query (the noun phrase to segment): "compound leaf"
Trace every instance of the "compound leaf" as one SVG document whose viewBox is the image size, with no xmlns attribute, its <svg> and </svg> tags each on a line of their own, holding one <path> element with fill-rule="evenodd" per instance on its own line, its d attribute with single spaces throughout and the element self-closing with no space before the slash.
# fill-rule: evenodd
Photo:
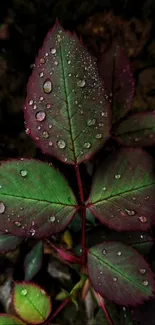
<svg viewBox="0 0 155 325">
<path fill-rule="evenodd" d="M 133 248 L 122 243 L 117 242 L 106 242 L 95 246 L 91 248 L 88 252 L 88 268 L 89 278 L 92 285 L 97 292 L 102 296 L 109 300 L 111 300 L 118 304 L 126 306 L 130 305 L 135 306 L 142 303 L 146 300 L 153 296 L 153 293 L 155 289 L 155 285 L 154 276 L 149 266 L 142 256 L 136 251 Z"/>
<path fill-rule="evenodd" d="M 37 238 L 46 237 L 63 230 L 71 220 L 76 210 L 76 202 L 72 191 L 64 177 L 52 166 L 35 160 L 23 159 L 21 160 L 14 160 L 2 163 L 0 166 L 0 226 L 1 231 L 6 231 L 16 236 L 37 237 Z"/>
<path fill-rule="evenodd" d="M 25 282 L 20 283 L 16 282 L 13 289 L 13 293 L 12 297 L 13 301 L 13 305 L 18 316 L 26 322 L 34 324 L 40 324 L 44 322 L 48 317 L 51 312 L 52 306 L 51 300 L 50 298 L 44 290 L 39 286 L 31 283 Z"/>
<path fill-rule="evenodd" d="M 23 321 L 16 317 L 11 315 L 4 314 L 0 314 L 0 325 L 25 325 L 27 324 L 23 322 Z"/>
<path fill-rule="evenodd" d="M 144 151 L 140 149 L 122 149 L 117 152 L 112 154 L 107 160 L 97 171 L 93 181 L 91 193 L 88 202 L 87 206 L 98 219 L 105 225 L 118 231 L 125 230 L 138 230 L 145 231 L 151 227 L 155 219 L 155 183 L 154 166 L 152 158 Z"/>
<path fill-rule="evenodd" d="M 105 88 L 107 92 L 108 96 L 111 100 L 112 106 L 113 121 L 114 123 L 124 116 L 130 109 L 132 104 L 134 92 L 134 81 L 130 67 L 130 64 L 127 56 L 123 50 L 122 50 L 118 44 L 113 43 L 110 48 L 106 51 L 102 52 L 99 58 L 98 64 L 100 73 L 105 83 Z"/>
<path fill-rule="evenodd" d="M 43 242 L 41 241 L 39 241 L 31 250 L 27 255 L 25 258 L 24 264 L 25 276 L 25 280 L 28 281 L 32 279 L 39 271 L 42 265 L 43 253 Z"/>
<path fill-rule="evenodd" d="M 132 115 L 120 123 L 114 132 L 116 138 L 122 145 L 126 146 L 139 147 L 150 146 L 155 144 L 155 113 L 153 112 L 145 112 L 143 113 L 139 113 Z"/>
<path fill-rule="evenodd" d="M 105 140 L 109 137 L 109 133 L 111 121 L 110 114 L 110 106 L 105 96 L 103 81 L 100 78 L 98 69 L 96 59 L 89 54 L 77 36 L 66 31 L 57 23 L 56 23 L 52 30 L 50 30 L 46 37 L 42 47 L 35 62 L 34 69 L 28 83 L 27 96 L 24 108 L 27 131 L 39 147 L 46 153 L 54 156 L 64 162 L 71 164 L 77 164 L 87 159 L 104 144 Z"/>
</svg>

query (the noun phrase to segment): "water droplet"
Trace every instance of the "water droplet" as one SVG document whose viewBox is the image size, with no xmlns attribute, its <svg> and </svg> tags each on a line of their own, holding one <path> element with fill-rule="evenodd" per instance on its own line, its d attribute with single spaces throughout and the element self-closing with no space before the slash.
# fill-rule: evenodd
<svg viewBox="0 0 155 325">
<path fill-rule="evenodd" d="M 27 170 L 21 170 L 20 173 L 22 177 L 26 177 L 27 175 Z"/>
<path fill-rule="evenodd" d="M 132 197 L 132 200 L 135 201 L 136 201 L 136 197 Z"/>
<path fill-rule="evenodd" d="M 146 223 L 147 222 L 147 218 L 145 216 L 141 216 L 137 218 L 143 223 Z"/>
<path fill-rule="evenodd" d="M 85 142 L 84 144 L 84 148 L 89 149 L 91 147 L 91 143 L 89 142 Z"/>
<path fill-rule="evenodd" d="M 2 187 L 2 185 L 0 185 L 0 190 Z"/>
<path fill-rule="evenodd" d="M 148 286 L 149 282 L 147 280 L 143 280 L 142 283 L 144 286 Z"/>
<path fill-rule="evenodd" d="M 118 256 L 121 256 L 122 254 L 121 250 L 120 252 L 119 250 L 117 253 Z"/>
<path fill-rule="evenodd" d="M 108 113 L 107 112 L 103 112 L 102 111 L 101 116 L 106 117 L 108 116 Z"/>
<path fill-rule="evenodd" d="M 50 51 L 53 55 L 54 54 L 56 53 L 56 49 L 55 48 L 51 48 Z"/>
<path fill-rule="evenodd" d="M 69 60 L 68 63 L 69 64 L 72 62 Z"/>
<path fill-rule="evenodd" d="M 64 149 L 66 146 L 66 144 L 64 140 L 60 140 L 57 142 L 57 146 L 61 149 Z"/>
<path fill-rule="evenodd" d="M 100 133 L 99 133 L 94 137 L 97 139 L 101 139 L 102 138 L 102 134 Z"/>
<path fill-rule="evenodd" d="M 50 222 L 54 222 L 55 220 L 55 216 L 53 214 L 49 219 Z"/>
<path fill-rule="evenodd" d="M 5 206 L 3 202 L 0 202 L 0 212 L 1 214 L 5 212 Z"/>
<path fill-rule="evenodd" d="M 105 191 L 106 189 L 106 187 L 104 187 L 103 186 L 102 191 Z"/>
<path fill-rule="evenodd" d="M 58 61 L 54 61 L 54 65 L 58 66 L 56 65 L 58 65 Z"/>
<path fill-rule="evenodd" d="M 43 96 L 40 96 L 39 100 L 42 101 L 44 100 Z"/>
<path fill-rule="evenodd" d="M 149 198 L 149 196 L 147 196 L 146 195 L 145 200 L 148 200 Z"/>
<path fill-rule="evenodd" d="M 87 124 L 88 126 L 92 126 L 95 125 L 96 121 L 96 119 L 92 119 L 88 120 Z"/>
<path fill-rule="evenodd" d="M 53 142 L 51 141 L 49 141 L 49 146 L 53 146 Z"/>
<path fill-rule="evenodd" d="M 36 235 L 35 234 L 35 229 L 31 228 L 33 229 L 30 229 L 29 234 L 32 236 Z"/>
<path fill-rule="evenodd" d="M 103 255 L 105 255 L 109 252 L 105 249 L 102 250 Z"/>
<path fill-rule="evenodd" d="M 80 80 L 77 82 L 77 86 L 81 88 L 83 88 L 85 85 L 85 80 Z"/>
<path fill-rule="evenodd" d="M 24 296 L 28 295 L 27 294 L 27 290 L 26 289 L 22 289 L 21 294 Z"/>
<path fill-rule="evenodd" d="M 39 75 L 41 78 L 45 75 L 44 74 L 43 72 L 40 72 Z"/>
<path fill-rule="evenodd" d="M 49 133 L 47 131 L 43 131 L 43 133 L 42 134 L 45 139 L 49 138 Z"/>
<path fill-rule="evenodd" d="M 119 279 L 117 277 L 113 277 L 113 281 L 115 282 Z"/>
<path fill-rule="evenodd" d="M 49 109 L 51 108 L 51 104 L 46 104 L 46 108 Z"/>
<path fill-rule="evenodd" d="M 45 59 L 44 58 L 40 58 L 40 63 L 43 64 L 45 63 Z"/>
<path fill-rule="evenodd" d="M 139 269 L 140 274 L 144 275 L 146 273 L 146 269 Z"/>
<path fill-rule="evenodd" d="M 116 216 L 114 215 L 109 216 L 112 218 L 113 218 Z"/>
<path fill-rule="evenodd" d="M 28 102 L 30 106 L 33 105 L 33 100 L 31 100 Z"/>
<path fill-rule="evenodd" d="M 15 225 L 18 227 L 22 226 L 21 225 L 21 223 L 17 221 L 16 220 Z"/>
<path fill-rule="evenodd" d="M 37 121 L 41 122 L 45 119 L 46 115 L 44 111 L 39 111 L 38 113 L 37 111 L 35 118 L 36 116 Z"/>
<path fill-rule="evenodd" d="M 48 79 L 44 82 L 43 87 L 43 89 L 46 94 L 48 94 L 52 91 L 53 85 L 52 87 L 52 83 L 50 79 Z"/>
<path fill-rule="evenodd" d="M 137 213 L 133 210 L 131 210 L 125 209 L 126 213 L 130 216 L 133 216 Z"/>
<path fill-rule="evenodd" d="M 121 175 L 119 174 L 115 174 L 115 179 L 120 179 L 121 177 Z"/>
<path fill-rule="evenodd" d="M 31 132 L 29 128 L 26 128 L 25 133 L 28 135 L 30 135 Z"/>
</svg>

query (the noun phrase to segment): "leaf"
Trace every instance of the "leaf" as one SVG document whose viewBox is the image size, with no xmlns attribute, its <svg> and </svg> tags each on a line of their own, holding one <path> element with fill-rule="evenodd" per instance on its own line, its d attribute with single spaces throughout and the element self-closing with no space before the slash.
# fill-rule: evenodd
<svg viewBox="0 0 155 325">
<path fill-rule="evenodd" d="M 38 147 L 45 153 L 54 156 L 64 162 L 71 164 L 77 164 L 87 159 L 104 144 L 109 136 L 110 124 L 111 124 L 110 109 L 109 103 L 105 97 L 105 94 L 103 82 L 100 78 L 97 65 L 97 59 L 90 55 L 76 35 L 64 30 L 57 22 L 54 27 L 48 33 L 36 59 L 34 69 L 28 83 L 27 92 L 27 96 L 24 108 L 27 131 L 32 137 Z"/>
<path fill-rule="evenodd" d="M 44 322 L 48 317 L 51 312 L 52 306 L 50 297 L 47 294 L 42 288 L 35 284 L 26 282 L 18 283 L 16 282 L 13 289 L 13 305 L 18 316 L 26 322 L 36 324 L 40 324 Z"/>
<path fill-rule="evenodd" d="M 92 285 L 97 292 L 102 296 L 109 300 L 111 300 L 118 304 L 126 306 L 130 305 L 135 306 L 142 303 L 150 297 L 152 297 L 155 289 L 155 285 L 154 276 L 149 266 L 142 256 L 132 248 L 122 243 L 117 242 L 113 241 L 114 242 L 106 242 L 95 246 L 91 248 L 88 252 L 88 268 L 89 278 Z"/>
<path fill-rule="evenodd" d="M 123 307 L 121 311 L 121 316 L 120 314 L 121 318 L 121 324 L 126 325 L 133 325 L 135 324 L 132 319 L 131 314 L 131 312 L 129 308 Z"/>
<path fill-rule="evenodd" d="M 71 220 L 76 210 L 76 202 L 73 193 L 64 177 L 53 167 L 39 161 L 26 159 L 15 160 L 4 162 L 0 165 L 0 229 L 3 231 L 7 231 L 13 235 L 29 237 L 33 236 L 38 238 L 50 236 L 55 233 L 62 231 Z"/>
<path fill-rule="evenodd" d="M 88 231 L 86 235 L 87 241 L 87 246 L 90 247 L 94 246 L 95 244 L 99 244 L 104 242 L 105 241 L 120 241 L 126 244 L 132 245 L 132 247 L 136 249 L 139 253 L 146 255 L 149 253 L 153 245 L 154 241 L 150 234 L 146 232 L 118 232 L 107 228 L 101 225 L 99 225 Z"/>
<path fill-rule="evenodd" d="M 98 63 L 100 73 L 105 83 L 105 88 L 107 92 L 109 98 L 111 98 L 113 117 L 113 121 L 114 123 L 124 116 L 130 109 L 132 104 L 134 92 L 134 81 L 132 73 L 130 68 L 130 64 L 127 56 L 123 50 L 121 49 L 119 45 L 114 42 L 111 46 L 107 51 L 101 53 Z"/>
<path fill-rule="evenodd" d="M 114 132 L 116 138 L 122 145 L 127 146 L 138 147 L 151 146 L 155 144 L 155 112 L 143 112 L 145 113 L 140 113 L 134 114 L 130 116 L 126 119 L 120 123 Z"/>
<path fill-rule="evenodd" d="M 119 317 L 118 312 L 116 306 L 117 305 L 107 302 L 106 303 L 106 307 L 110 316 L 112 319 L 115 325 L 120 325 L 120 321 L 118 315 Z M 102 309 L 100 307 L 95 317 L 95 323 L 92 325 L 109 325 L 109 322 L 106 317 Z"/>
<path fill-rule="evenodd" d="M 23 321 L 16 317 L 11 315 L 1 314 L 0 315 L 0 325 L 26 325 Z"/>
<path fill-rule="evenodd" d="M 0 232 L 0 251 L 5 252 L 11 251 L 17 248 L 18 245 L 22 242 L 23 238 L 15 236 L 13 236 L 6 234 Z"/>
<path fill-rule="evenodd" d="M 145 231 L 151 227 L 155 219 L 155 180 L 153 159 L 144 151 L 140 149 L 122 149 L 110 156 L 105 163 L 100 166 L 95 175 L 90 196 L 88 200 L 88 204 L 87 206 L 98 219 L 105 225 L 118 231 L 125 230 L 138 230 Z"/>
<path fill-rule="evenodd" d="M 41 241 L 39 241 L 31 250 L 26 256 L 24 263 L 25 276 L 25 280 L 28 281 L 32 279 L 39 271 L 42 265 L 43 253 L 43 242 Z"/>
</svg>

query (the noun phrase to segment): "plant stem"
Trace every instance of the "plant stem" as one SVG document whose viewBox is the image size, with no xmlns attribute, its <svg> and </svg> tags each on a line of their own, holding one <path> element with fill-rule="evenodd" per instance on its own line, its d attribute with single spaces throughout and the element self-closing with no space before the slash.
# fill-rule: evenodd
<svg viewBox="0 0 155 325">
<path fill-rule="evenodd" d="M 59 313 L 69 302 L 71 300 L 68 298 L 66 298 L 59 306 L 56 310 L 43 324 L 43 325 L 47 325 L 51 323 L 51 322 Z"/>
<path fill-rule="evenodd" d="M 81 207 L 82 205 L 81 209 L 82 227 L 82 259 L 82 263 L 83 269 L 85 269 L 86 261 L 86 228 L 86 210 L 84 197 L 83 188 L 79 166 L 77 163 L 75 166 L 76 174 L 78 185 L 80 197 Z"/>
<path fill-rule="evenodd" d="M 47 239 L 45 239 L 45 242 L 55 251 L 56 251 L 59 256 L 65 261 L 66 261 L 77 264 L 81 264 L 81 259 L 75 256 L 74 255 L 67 252 L 63 250 L 62 250 L 57 247 L 51 242 Z"/>
<path fill-rule="evenodd" d="M 110 315 L 109 314 L 109 313 L 106 306 L 104 302 L 104 300 L 100 294 L 95 292 L 95 295 L 99 305 L 102 309 L 110 325 L 114 325 L 113 321 Z"/>
</svg>

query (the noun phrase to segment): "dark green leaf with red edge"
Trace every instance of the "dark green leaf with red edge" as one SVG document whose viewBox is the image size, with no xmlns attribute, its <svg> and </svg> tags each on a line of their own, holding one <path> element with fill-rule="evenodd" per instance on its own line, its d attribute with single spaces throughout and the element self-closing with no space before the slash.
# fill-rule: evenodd
<svg viewBox="0 0 155 325">
<path fill-rule="evenodd" d="M 130 116 L 119 124 L 117 128 L 114 131 L 114 135 L 117 141 L 121 143 L 123 146 L 142 147 L 150 146 L 155 144 L 155 112 L 146 112 L 142 113 L 137 113 Z"/>
<path fill-rule="evenodd" d="M 87 247 L 91 247 L 97 244 L 103 243 L 105 241 L 119 241 L 130 245 L 138 251 L 138 252 L 144 254 L 142 255 L 147 255 L 150 251 L 153 245 L 154 241 L 150 234 L 146 232 L 118 232 L 107 228 L 101 225 L 99 225 L 88 231 L 86 235 L 87 241 Z"/>
<path fill-rule="evenodd" d="M 99 245 L 92 247 L 88 252 L 88 268 L 89 278 L 92 285 L 97 292 L 102 296 L 109 300 L 111 300 L 118 304 L 125 306 L 131 305 L 135 306 L 142 303 L 146 300 L 153 296 L 153 292 L 155 291 L 155 282 L 153 273 L 147 263 L 141 255 L 135 250 L 133 248 L 122 243 L 113 241 L 114 242 L 105 242 Z"/>
<path fill-rule="evenodd" d="M 35 324 L 42 324 L 48 317 L 51 312 L 52 307 L 52 303 L 50 298 L 44 290 L 39 286 L 33 283 L 29 282 L 16 282 L 13 289 L 12 298 L 13 306 L 15 310 L 17 315 L 23 320 L 28 323 Z"/>
<path fill-rule="evenodd" d="M 42 265 L 43 253 L 43 243 L 44 242 L 40 241 L 31 249 L 31 251 L 26 255 L 24 263 L 25 279 L 27 281 L 31 280 L 39 271 Z"/>
<path fill-rule="evenodd" d="M 0 232 L 0 251 L 6 252 L 9 251 L 16 249 L 17 246 L 22 242 L 23 238 L 15 236 L 14 236 Z"/>
<path fill-rule="evenodd" d="M 121 49 L 119 45 L 114 42 L 108 50 L 101 52 L 98 62 L 99 70 L 102 77 L 105 83 L 105 88 L 107 92 L 109 98 L 111 99 L 113 116 L 113 121 L 114 123 L 124 116 L 130 109 L 132 104 L 134 92 L 134 81 L 129 62 L 128 58 L 124 51 Z"/>
<path fill-rule="evenodd" d="M 101 147 L 109 136 L 109 132 L 111 124 L 110 104 L 105 97 L 104 85 L 99 75 L 97 64 L 97 59 L 91 56 L 76 35 L 64 30 L 57 22 L 51 31 L 50 29 L 36 59 L 34 69 L 28 83 L 27 96 L 24 108 L 27 131 L 44 153 L 52 155 L 66 163 L 73 164 L 79 163 L 87 159 L 97 150 Z"/>
<path fill-rule="evenodd" d="M 125 230 L 138 230 L 145 231 L 151 227 L 155 220 L 155 184 L 154 161 L 146 152 L 140 149 L 122 149 L 111 155 L 100 167 L 97 171 L 93 181 L 91 193 L 88 202 L 87 206 L 98 219 L 105 225 L 118 231 Z"/>
<path fill-rule="evenodd" d="M 27 237 L 31 237 L 31 236 L 39 238 L 46 237 L 63 230 L 71 220 L 76 210 L 76 201 L 72 191 L 67 182 L 57 169 L 52 166 L 35 160 L 23 159 L 21 160 L 15 160 L 4 162 L 0 165 L 0 229 L 3 231 L 7 231 L 14 235 Z"/>
<path fill-rule="evenodd" d="M 0 325 L 25 325 L 27 324 L 18 318 L 14 316 L 5 314 L 0 314 Z"/>
</svg>

